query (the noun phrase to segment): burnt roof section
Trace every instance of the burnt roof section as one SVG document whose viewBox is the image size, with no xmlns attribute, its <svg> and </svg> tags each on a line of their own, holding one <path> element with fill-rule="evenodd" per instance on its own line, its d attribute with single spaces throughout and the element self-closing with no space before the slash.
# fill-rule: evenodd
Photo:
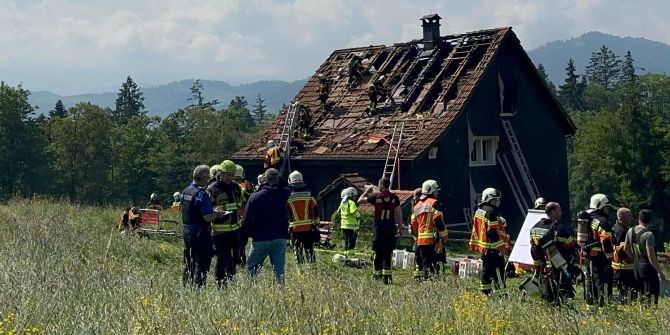
<svg viewBox="0 0 670 335">
<path fill-rule="evenodd" d="M 335 50 L 309 80 L 295 98 L 310 110 L 315 133 L 304 142 L 305 149 L 290 159 L 331 159 L 349 159 L 382 160 L 386 157 L 394 126 L 399 121 L 406 122 L 400 159 L 413 160 L 434 145 L 464 109 L 475 88 L 505 40 L 510 37 L 522 49 L 518 40 L 509 27 L 441 37 L 438 48 L 426 51 L 420 47 L 421 39 L 387 46 L 382 45 Z M 280 140 L 287 109 L 281 113 L 270 127 L 257 136 L 256 140 L 238 151 L 233 157 L 237 159 L 263 159 L 265 155 L 265 145 L 268 140 Z M 373 81 L 383 75 L 384 85 L 397 102 L 394 106 L 388 99 L 379 103 L 377 108 L 381 111 L 377 118 L 364 113 L 369 104 L 367 88 Z M 348 63 L 355 55 L 360 56 L 365 54 L 370 55 L 362 63 L 368 73 L 357 86 L 348 87 Z M 328 76 L 333 79 L 328 101 L 333 106 L 325 113 L 321 111 L 319 97 L 319 73 Z M 558 106 L 559 111 L 565 112 Z"/>
</svg>

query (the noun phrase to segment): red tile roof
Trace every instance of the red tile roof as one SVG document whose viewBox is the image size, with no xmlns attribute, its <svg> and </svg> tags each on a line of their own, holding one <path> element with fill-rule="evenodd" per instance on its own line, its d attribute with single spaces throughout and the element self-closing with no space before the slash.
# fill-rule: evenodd
<svg viewBox="0 0 670 335">
<path fill-rule="evenodd" d="M 297 95 L 294 101 L 298 100 L 311 111 L 315 132 L 305 143 L 305 150 L 290 159 L 385 159 L 394 125 L 399 121 L 405 121 L 404 139 L 400 159 L 414 159 L 434 145 L 463 109 L 503 41 L 510 36 L 516 38 L 510 27 L 444 36 L 439 47 L 430 51 L 425 51 L 418 46 L 419 40 L 387 46 L 383 45 L 337 50 L 322 64 Z M 256 141 L 239 150 L 233 157 L 237 159 L 264 159 L 265 145 L 269 139 L 279 142 L 286 113 L 286 109 L 268 129 L 257 137 Z M 378 104 L 378 110 L 382 110 L 378 120 L 363 113 L 369 105 L 367 86 L 382 75 L 384 84 L 397 102 L 394 107 L 388 100 Z M 372 55 L 362 63 L 370 72 L 359 85 L 349 88 L 347 66 L 350 59 L 366 52 Z M 333 107 L 325 113 L 320 109 L 318 74 L 325 74 L 333 79 L 328 101 Z"/>
</svg>

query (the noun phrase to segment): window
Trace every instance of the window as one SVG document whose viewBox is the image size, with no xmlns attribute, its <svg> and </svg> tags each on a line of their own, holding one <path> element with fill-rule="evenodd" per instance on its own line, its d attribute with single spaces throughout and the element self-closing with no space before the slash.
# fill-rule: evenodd
<svg viewBox="0 0 670 335">
<path fill-rule="evenodd" d="M 494 136 L 488 136 L 484 137 L 476 136 L 472 138 L 470 157 L 470 166 L 475 166 L 496 165 L 496 154 L 498 141 L 498 137 Z"/>
<path fill-rule="evenodd" d="M 428 159 L 436 159 L 437 155 L 438 147 L 433 147 L 429 150 L 428 155 Z"/>
</svg>

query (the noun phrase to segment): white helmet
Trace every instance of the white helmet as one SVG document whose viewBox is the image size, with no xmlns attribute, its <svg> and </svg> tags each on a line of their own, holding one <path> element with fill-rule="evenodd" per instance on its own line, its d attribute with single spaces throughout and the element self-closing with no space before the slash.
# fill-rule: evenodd
<svg viewBox="0 0 670 335">
<path fill-rule="evenodd" d="M 502 196 L 501 195 L 500 191 L 494 188 L 486 188 L 482 193 L 481 203 L 486 203 L 493 199 L 498 199 Z"/>
<path fill-rule="evenodd" d="M 276 146 L 276 144 L 274 140 L 269 140 L 267 143 L 267 148 L 271 148 Z"/>
<path fill-rule="evenodd" d="M 240 179 L 244 179 L 245 176 L 244 169 L 241 165 L 237 164 L 236 165 L 236 171 L 234 177 Z"/>
<path fill-rule="evenodd" d="M 542 197 L 538 197 L 540 198 L 537 198 L 534 204 L 534 209 L 539 209 L 543 207 L 541 206 L 545 206 L 547 205 L 547 201 Z"/>
<path fill-rule="evenodd" d="M 348 198 L 356 197 L 358 192 L 357 191 L 354 187 L 349 187 L 342 190 L 341 194 L 341 198 L 350 197 Z"/>
<path fill-rule="evenodd" d="M 605 194 L 598 193 L 598 194 L 593 195 L 590 200 L 590 204 L 589 208 L 592 209 L 597 209 L 595 210 L 601 209 L 606 206 L 609 205 L 609 201 Z"/>
<path fill-rule="evenodd" d="M 157 198 L 157 194 L 156 193 L 152 193 L 150 196 L 150 200 L 151 198 L 152 200 Z"/>
<path fill-rule="evenodd" d="M 427 180 L 422 184 L 422 188 L 421 190 L 423 195 L 429 195 L 433 194 L 437 191 L 440 191 L 441 189 L 438 184 L 437 181 L 433 180 Z"/>
<path fill-rule="evenodd" d="M 346 261 L 347 259 L 348 258 L 344 255 L 338 253 L 333 256 L 332 261 L 334 263 L 342 263 Z"/>
<path fill-rule="evenodd" d="M 179 201 L 181 198 L 181 193 L 179 192 L 175 192 L 173 195 L 173 197 L 175 201 Z"/>
<path fill-rule="evenodd" d="M 299 184 L 304 183 L 303 176 L 300 172 L 296 170 L 291 173 L 290 173 L 288 178 L 289 180 L 289 184 Z"/>
<path fill-rule="evenodd" d="M 265 178 L 264 174 L 260 174 L 259 176 L 258 174 L 257 180 L 257 184 L 260 185 L 265 184 L 266 181 Z"/>
</svg>

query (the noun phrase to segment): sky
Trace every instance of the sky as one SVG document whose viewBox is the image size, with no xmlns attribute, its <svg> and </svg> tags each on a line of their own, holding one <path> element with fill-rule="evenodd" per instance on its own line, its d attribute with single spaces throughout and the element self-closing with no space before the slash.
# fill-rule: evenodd
<svg viewBox="0 0 670 335">
<path fill-rule="evenodd" d="M 141 86 L 150 86 L 178 80 L 196 78 L 226 81 L 235 84 L 264 80 L 294 80 L 306 78 L 336 49 L 374 44 L 390 44 L 421 38 L 420 16 L 437 12 L 443 19 L 441 29 L 442 35 L 510 25 L 528 51 L 551 41 L 576 37 L 588 31 L 597 31 L 622 36 L 643 37 L 670 44 L 670 22 L 664 14 L 670 12 L 670 0 L 629 1 L 625 0 L 378 0 L 44 0 L 0 0 L 0 80 L 12 85 L 20 84 L 33 91 L 47 90 L 62 95 L 116 90 L 129 74 Z"/>
</svg>

